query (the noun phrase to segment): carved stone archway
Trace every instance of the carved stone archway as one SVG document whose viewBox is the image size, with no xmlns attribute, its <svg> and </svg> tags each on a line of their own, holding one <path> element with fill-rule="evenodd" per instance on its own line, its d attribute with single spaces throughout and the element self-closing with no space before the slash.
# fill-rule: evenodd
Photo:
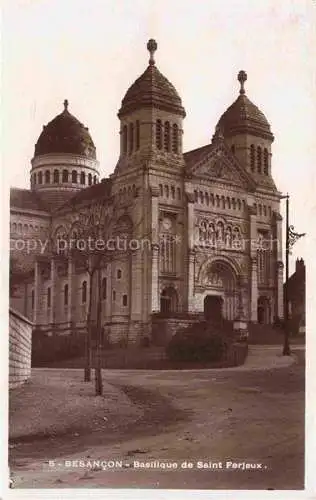
<svg viewBox="0 0 316 500">
<path fill-rule="evenodd" d="M 228 261 L 219 258 L 207 263 L 204 268 L 200 276 L 200 285 L 205 289 L 204 315 L 205 313 L 209 318 L 213 308 L 214 316 L 217 317 L 220 311 L 223 318 L 230 320 L 234 320 L 237 314 L 239 301 L 238 290 L 238 275 L 236 269 Z"/>
</svg>

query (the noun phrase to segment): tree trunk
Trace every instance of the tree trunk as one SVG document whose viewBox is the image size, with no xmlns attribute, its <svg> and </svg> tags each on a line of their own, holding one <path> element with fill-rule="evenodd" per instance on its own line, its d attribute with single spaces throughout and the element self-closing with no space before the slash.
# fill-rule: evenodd
<svg viewBox="0 0 316 500">
<path fill-rule="evenodd" d="M 87 330 L 86 343 L 85 362 L 84 377 L 84 381 L 87 382 L 91 381 L 91 371 L 92 361 L 91 338 L 91 333 L 92 304 L 93 275 L 92 272 L 89 276 L 89 302 L 87 316 Z"/>
<path fill-rule="evenodd" d="M 101 270 L 99 266 L 98 273 L 98 292 L 97 315 L 97 320 L 96 337 L 97 335 L 96 344 L 96 354 L 95 377 L 95 392 L 97 396 L 103 394 L 103 387 L 101 367 L 101 320 L 102 304 L 101 289 L 102 285 L 101 280 Z"/>
</svg>

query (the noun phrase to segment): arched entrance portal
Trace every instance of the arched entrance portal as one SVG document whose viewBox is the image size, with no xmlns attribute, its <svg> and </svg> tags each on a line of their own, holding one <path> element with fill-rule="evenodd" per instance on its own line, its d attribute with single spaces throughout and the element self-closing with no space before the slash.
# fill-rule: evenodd
<svg viewBox="0 0 316 500">
<path fill-rule="evenodd" d="M 234 320 L 237 314 L 238 299 L 237 290 L 237 276 L 232 266 L 225 261 L 218 260 L 211 263 L 206 269 L 204 277 L 204 284 L 206 291 L 204 302 L 204 312 L 206 319 L 217 319 L 220 317 L 230 320 Z"/>
<path fill-rule="evenodd" d="M 177 312 L 178 306 L 178 298 L 176 290 L 171 286 L 166 288 L 162 291 L 160 298 L 160 311 L 163 313 L 168 313 Z"/>
</svg>

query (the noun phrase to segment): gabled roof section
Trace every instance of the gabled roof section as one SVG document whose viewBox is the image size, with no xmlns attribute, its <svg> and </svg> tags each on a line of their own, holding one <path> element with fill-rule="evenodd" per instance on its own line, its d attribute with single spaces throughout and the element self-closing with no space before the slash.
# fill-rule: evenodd
<svg viewBox="0 0 316 500">
<path fill-rule="evenodd" d="M 224 141 L 214 141 L 213 143 L 184 154 L 186 165 L 186 175 L 194 177 L 198 177 L 211 180 L 215 182 L 222 182 L 237 186 L 249 191 L 254 191 L 258 187 L 256 183 L 249 173 L 244 168 L 226 145 Z"/>
<path fill-rule="evenodd" d="M 36 192 L 31 190 L 16 188 L 12 187 L 14 188 L 10 188 L 10 207 L 15 208 L 27 210 L 34 210 L 41 211 L 50 212 L 49 208 L 44 203 Z"/>
<path fill-rule="evenodd" d="M 83 189 L 76 193 L 68 200 L 62 205 L 56 209 L 55 213 L 66 210 L 72 208 L 76 206 L 84 205 L 91 202 L 106 198 L 110 198 L 112 189 L 112 179 L 103 179 L 100 183 L 94 184 L 88 187 Z"/>
</svg>

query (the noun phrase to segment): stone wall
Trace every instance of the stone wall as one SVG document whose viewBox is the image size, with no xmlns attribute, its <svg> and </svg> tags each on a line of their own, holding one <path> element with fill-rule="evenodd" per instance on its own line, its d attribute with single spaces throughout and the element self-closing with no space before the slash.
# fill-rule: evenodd
<svg viewBox="0 0 316 500">
<path fill-rule="evenodd" d="M 10 389 L 18 386 L 24 383 L 31 375 L 31 357 L 32 335 L 32 323 L 26 318 L 14 309 L 10 308 L 9 313 L 9 387 Z"/>
<path fill-rule="evenodd" d="M 179 330 L 190 327 L 194 324 L 204 320 L 204 314 L 173 313 L 173 315 L 167 317 L 160 313 L 152 314 L 152 344 L 159 346 L 163 346 L 167 345 L 175 333 Z"/>
</svg>

